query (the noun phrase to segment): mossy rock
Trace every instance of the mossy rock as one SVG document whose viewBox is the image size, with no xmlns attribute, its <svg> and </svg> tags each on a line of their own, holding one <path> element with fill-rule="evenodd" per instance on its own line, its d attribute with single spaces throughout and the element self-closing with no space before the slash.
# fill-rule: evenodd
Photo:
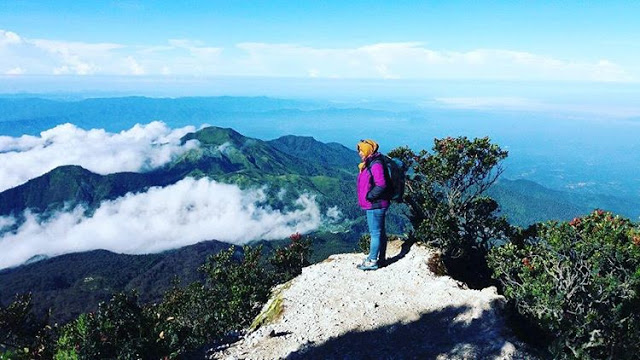
<svg viewBox="0 0 640 360">
<path fill-rule="evenodd" d="M 283 302 L 283 291 L 291 287 L 292 279 L 290 281 L 275 289 L 272 296 L 264 307 L 260 314 L 256 317 L 252 323 L 249 328 L 249 332 L 253 332 L 262 326 L 272 323 L 280 317 L 284 311 Z"/>
</svg>

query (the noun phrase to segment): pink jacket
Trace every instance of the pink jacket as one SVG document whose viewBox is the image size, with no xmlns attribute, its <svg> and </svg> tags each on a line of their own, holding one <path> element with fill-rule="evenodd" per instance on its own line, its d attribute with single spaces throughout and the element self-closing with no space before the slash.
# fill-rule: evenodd
<svg viewBox="0 0 640 360">
<path fill-rule="evenodd" d="M 360 207 L 365 210 L 384 208 L 389 208 L 389 200 L 382 198 L 385 188 L 386 190 L 385 170 L 381 161 L 375 161 L 380 154 L 376 153 L 366 159 L 366 165 L 358 175 L 357 180 L 357 194 Z"/>
</svg>

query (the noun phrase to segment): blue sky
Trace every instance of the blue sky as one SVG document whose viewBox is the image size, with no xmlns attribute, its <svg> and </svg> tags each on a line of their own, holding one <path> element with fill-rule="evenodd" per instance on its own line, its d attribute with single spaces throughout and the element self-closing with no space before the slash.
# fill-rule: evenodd
<svg viewBox="0 0 640 360">
<path fill-rule="evenodd" d="M 65 76 L 84 76 L 86 82 L 99 83 L 100 76 L 134 79 L 142 77 L 237 77 L 327 79 L 359 79 L 539 82 L 587 82 L 591 84 L 640 84 L 640 1 L 624 1 L 350 1 L 94 1 L 2 0 L 0 4 L 0 73 L 4 82 L 16 85 L 1 87 L 0 91 L 21 90 L 27 76 L 34 84 L 34 77 L 57 76 L 62 84 Z"/>
</svg>

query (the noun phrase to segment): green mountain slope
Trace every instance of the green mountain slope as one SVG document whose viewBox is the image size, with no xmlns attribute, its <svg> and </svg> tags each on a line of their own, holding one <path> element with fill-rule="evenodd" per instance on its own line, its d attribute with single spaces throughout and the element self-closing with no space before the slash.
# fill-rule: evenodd
<svg viewBox="0 0 640 360">
<path fill-rule="evenodd" d="M 326 166 L 355 171 L 356 165 L 360 160 L 356 152 L 349 149 L 338 143 L 332 143 L 324 144 L 320 143 L 311 137 L 296 136 L 288 135 L 267 142 L 273 147 L 289 155 L 301 158 L 315 161 Z"/>
<path fill-rule="evenodd" d="M 68 165 L 59 167 L 39 177 L 30 180 L 23 184 L 0 193 L 0 215 L 18 215 L 27 209 L 37 213 L 46 213 L 66 207 L 71 208 L 81 204 L 86 206 L 90 209 L 94 209 L 103 201 L 117 198 L 129 192 L 140 192 L 151 186 L 163 186 L 177 181 L 180 177 L 175 173 L 151 173 L 143 174 L 130 172 L 104 175 L 98 175 L 79 166 Z"/>
<path fill-rule="evenodd" d="M 244 136 L 231 129 L 209 127 L 183 137 L 182 141 L 199 140 L 200 146 L 187 152 L 164 167 L 148 173 L 118 173 L 100 176 L 78 166 L 62 166 L 19 186 L 0 193 L 0 215 L 16 215 L 20 219 L 13 228 L 19 227 L 23 211 L 27 209 L 46 217 L 57 211 L 74 208 L 79 205 L 85 206 L 88 216 L 105 200 L 112 200 L 128 193 L 140 193 L 153 186 L 166 186 L 189 176 L 196 178 L 206 177 L 220 182 L 235 184 L 242 188 L 255 187 L 264 188 L 267 195 L 266 204 L 278 209 L 290 209 L 302 193 L 313 194 L 322 211 L 326 212 L 329 208 L 337 207 L 348 223 L 363 215 L 355 203 L 355 165 L 359 161 L 356 153 L 337 144 L 324 144 L 311 138 L 297 139 L 290 137 L 273 140 L 269 142 Z"/>
</svg>

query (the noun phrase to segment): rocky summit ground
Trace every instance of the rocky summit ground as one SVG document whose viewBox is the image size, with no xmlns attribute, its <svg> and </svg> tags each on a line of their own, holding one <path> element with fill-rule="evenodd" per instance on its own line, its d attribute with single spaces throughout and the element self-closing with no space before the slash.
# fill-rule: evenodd
<svg viewBox="0 0 640 360">
<path fill-rule="evenodd" d="M 333 255 L 323 262 L 305 268 L 300 276 L 275 289 L 271 299 L 262 312 L 264 324 L 231 346 L 209 354 L 211 359 L 528 359 L 535 358 L 513 336 L 505 326 L 503 311 L 505 300 L 493 287 L 480 290 L 471 290 L 448 276 L 435 276 L 428 268 L 427 261 L 433 253 L 427 248 L 417 245 L 403 247 L 401 242 L 391 242 L 389 248 L 390 264 L 376 271 L 363 272 L 355 268 L 363 259 L 363 254 L 345 254 Z"/>
</svg>

